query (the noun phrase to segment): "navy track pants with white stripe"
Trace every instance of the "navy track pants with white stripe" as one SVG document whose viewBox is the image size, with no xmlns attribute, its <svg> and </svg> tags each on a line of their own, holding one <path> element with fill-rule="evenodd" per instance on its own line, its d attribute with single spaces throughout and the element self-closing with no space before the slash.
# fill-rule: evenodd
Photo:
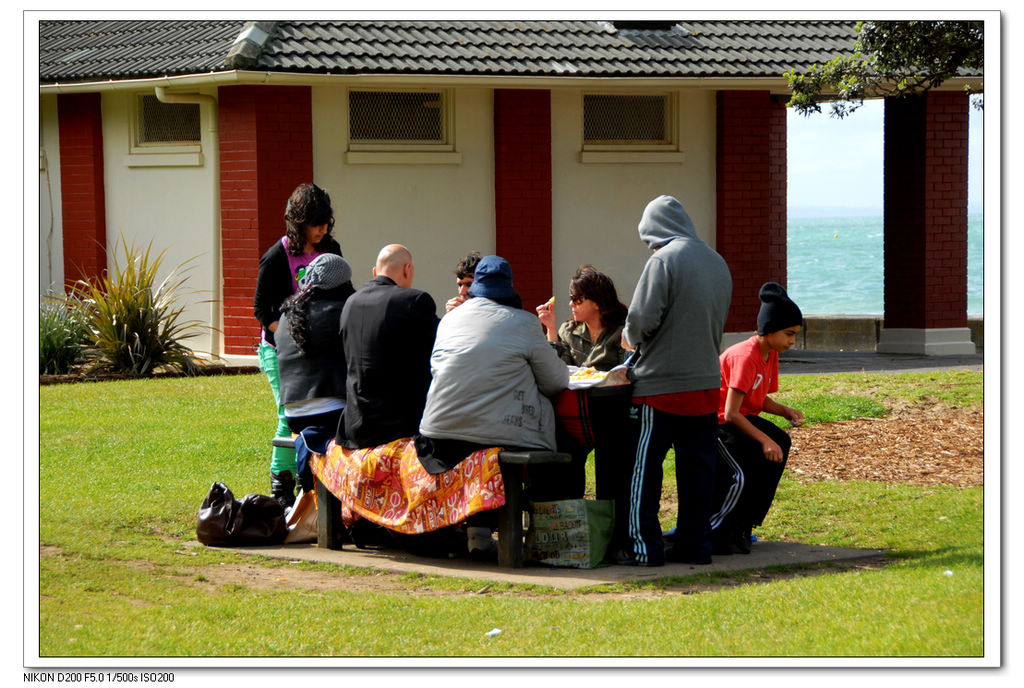
<svg viewBox="0 0 1024 688">
<path fill-rule="evenodd" d="M 717 414 L 683 416 L 666 413 L 646 405 L 634 406 L 639 415 L 638 441 L 630 488 L 628 531 L 636 560 L 643 563 L 659 563 L 664 561 L 664 543 L 658 518 L 663 476 L 662 464 L 669 448 L 674 447 L 677 491 L 679 503 L 677 519 L 677 546 L 694 555 L 711 554 L 710 531 L 710 517 L 712 513 L 715 464 L 716 460 Z"/>
<path fill-rule="evenodd" d="M 747 419 L 779 445 L 783 452 L 783 460 L 780 464 L 766 460 L 761 444 L 730 423 L 720 424 L 718 432 L 718 464 L 716 469 L 714 503 L 716 510 L 712 516 L 711 527 L 716 532 L 730 533 L 744 530 L 761 525 L 771 506 L 789 454 L 791 439 L 786 432 L 768 420 L 756 415 L 746 415 Z"/>
</svg>

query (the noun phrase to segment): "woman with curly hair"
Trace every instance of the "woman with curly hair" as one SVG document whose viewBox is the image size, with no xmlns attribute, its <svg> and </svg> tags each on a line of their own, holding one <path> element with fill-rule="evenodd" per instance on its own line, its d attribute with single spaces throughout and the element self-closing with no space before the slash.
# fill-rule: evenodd
<svg viewBox="0 0 1024 688">
<path fill-rule="evenodd" d="M 626 517 L 628 513 L 628 483 L 632 468 L 631 425 L 628 421 L 630 399 L 628 388 L 613 388 L 590 390 L 565 390 L 555 401 L 561 417 L 578 418 L 583 437 L 574 438 L 580 445 L 570 450 L 573 460 L 570 469 L 571 493 L 582 498 L 585 484 L 585 464 L 588 453 L 593 448 L 597 499 L 615 500 L 614 530 L 609 552 L 614 552 L 626 543 Z M 628 309 L 619 299 L 613 280 L 592 265 L 580 265 L 570 281 L 570 299 L 571 317 L 556 328 L 552 301 L 537 307 L 538 317 L 546 329 L 547 338 L 562 360 L 569 365 L 607 371 L 624 362 L 626 355 L 621 345 L 621 336 Z"/>
<path fill-rule="evenodd" d="M 278 410 L 278 420 L 275 437 L 286 437 L 291 435 L 280 398 L 280 380 L 274 334 L 279 325 L 282 303 L 300 288 L 308 266 L 317 257 L 326 253 L 342 256 L 340 245 L 331 235 L 335 220 L 330 198 L 326 191 L 314 184 L 306 183 L 297 187 L 288 199 L 284 216 L 286 223 L 286 233 L 269 248 L 260 260 L 254 303 L 254 312 L 262 327 L 258 353 L 260 368 L 267 376 Z M 294 449 L 273 447 L 271 461 L 271 495 L 284 505 L 289 507 L 294 501 L 296 462 Z"/>
</svg>

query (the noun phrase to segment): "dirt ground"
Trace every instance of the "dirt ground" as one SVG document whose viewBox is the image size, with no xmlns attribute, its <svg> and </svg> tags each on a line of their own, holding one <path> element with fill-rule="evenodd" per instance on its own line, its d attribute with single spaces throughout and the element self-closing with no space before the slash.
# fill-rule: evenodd
<svg viewBox="0 0 1024 688">
<path fill-rule="evenodd" d="M 921 403 L 896 405 L 885 418 L 857 420 L 789 430 L 794 442 L 786 468 L 800 480 L 869 481 L 923 485 L 979 486 L 983 484 L 983 410 L 958 408 L 927 399 Z M 551 594 L 467 581 L 460 590 L 428 579 L 387 572 L 340 572 L 313 570 L 299 566 L 297 561 L 276 567 L 242 561 L 192 569 L 185 560 L 175 571 L 156 571 L 152 564 L 139 562 L 138 566 L 176 577 L 199 590 L 213 592 L 220 586 L 232 584 L 258 589 L 330 591 L 458 597 L 479 595 L 516 596 L 543 596 Z M 709 593 L 730 586 L 762 583 L 782 578 L 801 577 L 836 570 L 831 566 L 783 573 L 755 571 L 702 583 L 599 593 L 595 599 L 643 599 L 668 595 Z M 884 556 L 843 565 L 849 568 L 874 569 L 886 565 Z M 60 547 L 41 547 L 40 557 L 60 556 Z M 184 546 L 176 552 L 186 560 L 196 552 Z M 666 499 L 663 508 L 675 509 L 671 499 Z"/>
<path fill-rule="evenodd" d="M 926 398 L 922 403 L 898 403 L 885 418 L 847 421 L 790 430 L 793 444 L 786 468 L 800 479 L 848 481 L 874 481 L 892 484 L 979 486 L 983 485 L 983 409 L 954 407 Z"/>
</svg>

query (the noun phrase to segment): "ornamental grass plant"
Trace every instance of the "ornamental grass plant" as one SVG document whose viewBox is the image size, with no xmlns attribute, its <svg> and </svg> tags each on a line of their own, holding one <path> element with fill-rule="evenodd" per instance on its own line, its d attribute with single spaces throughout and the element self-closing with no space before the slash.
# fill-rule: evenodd
<svg viewBox="0 0 1024 688">
<path fill-rule="evenodd" d="M 40 346 L 40 357 L 39 374 L 44 375 L 57 375 L 70 373 L 82 360 L 88 329 L 85 310 L 80 300 L 62 295 L 50 295 L 40 307 L 39 322 Z"/>
<path fill-rule="evenodd" d="M 157 372 L 195 373 L 206 364 L 183 342 L 197 334 L 200 321 L 184 319 L 185 304 L 181 303 L 182 289 L 187 280 L 192 258 L 173 268 L 162 280 L 158 280 L 165 252 L 152 256 L 152 242 L 143 251 L 128 245 L 122 235 L 123 265 L 115 255 L 112 269 L 94 280 L 78 280 L 70 289 L 66 302 L 80 304 L 87 330 L 82 351 L 83 374 L 110 373 L 144 376 Z"/>
</svg>

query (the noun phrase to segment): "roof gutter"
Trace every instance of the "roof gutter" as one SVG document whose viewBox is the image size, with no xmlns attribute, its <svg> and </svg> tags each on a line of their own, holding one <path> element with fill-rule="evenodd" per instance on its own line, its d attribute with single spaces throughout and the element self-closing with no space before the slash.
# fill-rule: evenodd
<svg viewBox="0 0 1024 688">
<path fill-rule="evenodd" d="M 341 82 L 365 85 L 398 86 L 430 86 L 500 88 L 583 88 L 612 85 L 645 88 L 686 87 L 716 90 L 724 88 L 733 89 L 769 90 L 788 93 L 787 81 L 781 77 L 722 78 L 718 77 L 595 77 L 565 76 L 437 75 L 393 74 L 310 74 L 232 70 L 223 72 L 150 78 L 69 83 L 40 84 L 40 94 L 153 89 L 157 87 L 172 88 L 236 85 L 329 85 Z"/>
<path fill-rule="evenodd" d="M 170 88 L 234 85 L 329 85 L 341 82 L 365 85 L 402 86 L 429 86 L 501 88 L 583 88 L 611 86 L 625 86 L 639 88 L 685 87 L 709 90 L 767 90 L 779 94 L 789 94 L 788 81 L 783 77 L 609 77 L 557 76 L 446 75 L 386 74 L 313 74 L 236 70 L 221 72 L 137 79 L 68 83 L 40 84 L 40 94 L 152 89 L 158 86 Z M 982 77 L 956 77 L 946 81 L 937 90 L 959 90 L 968 85 L 979 89 L 983 83 Z"/>
</svg>

